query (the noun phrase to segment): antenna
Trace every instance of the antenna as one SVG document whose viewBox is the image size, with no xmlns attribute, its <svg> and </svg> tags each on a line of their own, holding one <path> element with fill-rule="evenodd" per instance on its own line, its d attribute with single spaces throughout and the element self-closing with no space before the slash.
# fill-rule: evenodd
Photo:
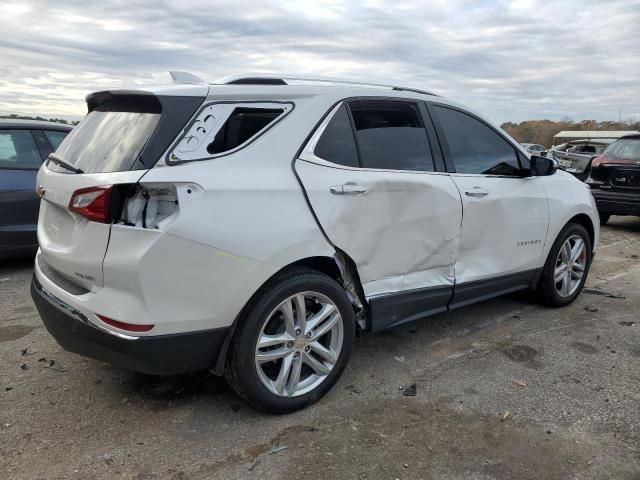
<svg viewBox="0 0 640 480">
<path fill-rule="evenodd" d="M 179 71 L 169 71 L 170 76 L 175 84 L 202 84 L 206 82 L 195 75 L 187 72 Z"/>
</svg>

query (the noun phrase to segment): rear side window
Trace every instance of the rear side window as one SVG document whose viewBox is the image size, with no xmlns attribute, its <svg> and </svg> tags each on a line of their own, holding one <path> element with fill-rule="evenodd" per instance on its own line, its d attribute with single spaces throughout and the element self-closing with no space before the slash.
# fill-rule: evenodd
<svg viewBox="0 0 640 480">
<path fill-rule="evenodd" d="M 45 130 L 44 132 L 47 139 L 51 145 L 53 151 L 57 150 L 62 142 L 66 137 L 69 132 L 57 131 Z"/>
<path fill-rule="evenodd" d="M 482 122 L 471 116 L 459 111 L 444 107 L 434 106 L 434 110 L 443 132 L 449 152 L 458 173 L 520 176 L 521 170 L 517 155 L 514 148 L 494 130 Z"/>
<path fill-rule="evenodd" d="M 0 130 L 0 169 L 38 169 L 42 162 L 42 160 L 31 133 L 29 130 Z"/>
<path fill-rule="evenodd" d="M 293 104 L 285 103 L 267 102 L 263 103 L 226 103 L 210 104 L 202 110 L 185 135 L 172 152 L 171 161 L 187 161 L 211 158 L 233 152 L 247 145 L 266 131 L 289 112 L 293 108 Z"/>
<path fill-rule="evenodd" d="M 359 167 L 357 149 L 346 107 L 343 104 L 335 114 L 324 131 L 315 148 L 314 153 L 318 157 L 334 163 L 346 166 Z"/>
<path fill-rule="evenodd" d="M 354 102 L 350 104 L 360 153 L 360 160 L 362 168 L 424 171 L 434 171 L 434 166 L 426 130 L 418 110 L 414 104 L 403 102 L 388 102 Z"/>
</svg>

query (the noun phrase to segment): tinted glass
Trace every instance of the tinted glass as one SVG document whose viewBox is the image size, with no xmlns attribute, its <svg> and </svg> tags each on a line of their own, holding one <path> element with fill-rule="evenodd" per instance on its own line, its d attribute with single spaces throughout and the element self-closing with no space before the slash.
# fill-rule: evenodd
<svg viewBox="0 0 640 480">
<path fill-rule="evenodd" d="M 68 132 L 56 131 L 49 131 L 45 130 L 44 132 L 46 136 L 54 151 L 56 151 L 62 142 L 67 136 Z"/>
<path fill-rule="evenodd" d="M 361 167 L 368 168 L 427 171 L 433 171 L 434 167 L 427 135 L 418 111 L 414 105 L 401 102 L 357 102 L 350 105 L 354 121 L 361 158 Z"/>
<path fill-rule="evenodd" d="M 621 139 L 612 144 L 606 149 L 604 153 L 613 158 L 627 160 L 640 160 L 640 138 L 630 138 L 628 139 Z"/>
<path fill-rule="evenodd" d="M 0 130 L 0 168 L 7 169 L 38 169 L 42 161 L 30 130 Z"/>
<path fill-rule="evenodd" d="M 455 110 L 437 106 L 433 106 L 444 133 L 445 139 L 457 172 L 461 173 L 507 175 L 520 176 L 520 166 L 514 148 L 494 130 L 485 124 L 471 116 Z"/>
<path fill-rule="evenodd" d="M 86 173 L 125 171 L 131 169 L 154 130 L 161 114 L 151 113 L 125 112 L 115 111 L 101 111 L 93 110 L 67 136 L 56 150 L 55 154 L 66 162 Z"/>
<path fill-rule="evenodd" d="M 216 154 L 225 152 L 233 149 L 243 144 L 256 135 L 281 115 L 285 111 L 281 109 L 252 108 L 244 107 L 236 107 L 216 135 L 213 142 L 207 146 L 207 151 L 211 154 Z"/>
<path fill-rule="evenodd" d="M 342 165 L 355 167 L 359 166 L 356 145 L 346 107 L 343 105 L 336 113 L 328 124 L 316 146 L 314 151 L 315 155 L 323 159 Z"/>
</svg>

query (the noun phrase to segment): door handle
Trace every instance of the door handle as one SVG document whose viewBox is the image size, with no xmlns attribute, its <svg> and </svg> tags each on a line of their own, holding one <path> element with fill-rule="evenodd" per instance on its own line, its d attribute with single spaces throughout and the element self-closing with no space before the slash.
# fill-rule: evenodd
<svg viewBox="0 0 640 480">
<path fill-rule="evenodd" d="M 474 187 L 473 189 L 469 190 L 465 190 L 465 195 L 469 196 L 470 197 L 481 198 L 486 196 L 490 193 L 488 191 L 484 190 L 479 187 Z"/>
<path fill-rule="evenodd" d="M 348 183 L 341 185 L 330 186 L 330 193 L 337 195 L 352 195 L 363 194 L 367 192 L 367 187 L 352 182 L 348 182 Z"/>
</svg>

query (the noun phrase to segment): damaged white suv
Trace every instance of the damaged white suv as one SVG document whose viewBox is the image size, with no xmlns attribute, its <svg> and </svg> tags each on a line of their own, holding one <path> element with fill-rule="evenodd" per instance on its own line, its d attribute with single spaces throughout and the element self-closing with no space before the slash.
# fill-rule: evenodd
<svg viewBox="0 0 640 480">
<path fill-rule="evenodd" d="M 262 76 L 130 90 L 101 91 L 87 96 L 89 113 L 41 168 L 36 189 L 42 198 L 38 229 L 39 248 L 31 293 L 47 329 L 65 349 L 140 372 L 164 375 L 206 369 L 225 375 L 238 393 L 256 407 L 276 413 L 305 407 L 329 390 L 343 371 L 351 353 L 356 330 L 375 331 L 521 289 L 537 289 L 548 306 L 563 306 L 574 300 L 584 285 L 598 240 L 599 219 L 589 187 L 556 167 L 554 159 L 532 157 L 503 131 L 463 107 L 432 93 L 405 88 Z M 176 80 L 198 81 L 178 74 Z"/>
</svg>

